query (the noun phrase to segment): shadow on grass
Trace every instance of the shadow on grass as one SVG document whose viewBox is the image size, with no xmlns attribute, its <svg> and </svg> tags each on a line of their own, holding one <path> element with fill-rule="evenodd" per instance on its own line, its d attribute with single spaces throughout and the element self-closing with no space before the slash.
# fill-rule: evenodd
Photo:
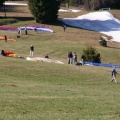
<svg viewBox="0 0 120 120">
<path fill-rule="evenodd" d="M 62 21 L 57 20 L 51 23 L 47 23 L 48 25 L 57 26 L 62 26 L 63 25 Z M 44 24 L 46 24 L 45 22 Z"/>
<path fill-rule="evenodd" d="M 32 17 L 17 17 L 11 16 L 13 17 L 9 17 L 5 16 L 7 17 L 2 16 L 1 18 L 0 16 L 0 19 L 7 19 L 5 20 L 10 19 L 12 19 L 10 18 L 15 19 L 19 21 L 25 21 L 34 20 L 34 18 Z"/>
<path fill-rule="evenodd" d="M 63 24 L 64 24 L 68 27 L 70 28 L 74 28 L 79 29 L 87 30 L 89 29 L 85 29 L 78 27 L 71 26 L 66 24 L 61 21 L 57 20 L 53 23 L 49 23 L 48 25 L 57 26 L 61 26 L 62 28 Z M 90 30 L 88 31 L 92 31 L 94 30 Z"/>
</svg>

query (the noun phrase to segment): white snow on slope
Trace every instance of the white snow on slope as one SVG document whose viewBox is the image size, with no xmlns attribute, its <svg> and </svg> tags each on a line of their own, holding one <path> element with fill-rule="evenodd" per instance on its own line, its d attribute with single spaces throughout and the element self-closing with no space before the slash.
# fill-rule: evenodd
<svg viewBox="0 0 120 120">
<path fill-rule="evenodd" d="M 17 3 L 11 3 L 7 2 L 7 3 L 4 4 L 7 5 L 14 5 L 23 6 L 27 6 L 27 4 Z"/>
<path fill-rule="evenodd" d="M 80 16 L 79 16 L 76 18 L 63 18 L 62 20 L 65 24 L 76 27 L 85 29 L 90 30 L 96 31 L 107 35 L 110 36 L 112 36 L 113 39 L 111 40 L 118 42 L 120 42 L 120 20 L 116 19 L 112 14 L 106 11 L 101 11 L 103 12 L 92 12 L 88 14 Z"/>
<path fill-rule="evenodd" d="M 59 9 L 59 12 L 76 12 L 74 13 L 79 12 L 81 12 L 81 10 L 70 9 L 66 10 L 64 9 Z"/>
</svg>

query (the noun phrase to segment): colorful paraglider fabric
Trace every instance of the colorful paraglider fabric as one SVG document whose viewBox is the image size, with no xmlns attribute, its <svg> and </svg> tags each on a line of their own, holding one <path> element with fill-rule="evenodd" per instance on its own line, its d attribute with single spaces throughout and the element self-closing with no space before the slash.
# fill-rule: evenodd
<svg viewBox="0 0 120 120">
<path fill-rule="evenodd" d="M 53 30 L 46 28 L 34 27 L 26 27 L 28 31 L 29 30 L 34 30 L 36 28 L 37 31 L 44 32 L 49 32 L 49 33 L 53 32 Z M 21 30 L 25 30 L 25 27 L 20 27 Z"/>
<path fill-rule="evenodd" d="M 27 26 L 29 27 L 42 28 L 52 28 L 50 27 L 52 26 L 43 24 L 38 26 L 33 25 Z"/>
<path fill-rule="evenodd" d="M 27 30 L 34 30 L 36 28 L 37 31 L 44 32 L 50 32 L 50 33 L 54 31 L 48 28 L 52 28 L 51 27 L 50 25 L 44 25 L 36 26 L 32 25 L 27 27 L 26 26 Z M 13 31 L 18 31 L 18 29 L 19 28 L 15 27 L 1 26 L 0 25 L 0 30 Z M 25 30 L 25 27 L 20 27 L 19 26 L 20 30 Z"/>
<path fill-rule="evenodd" d="M 10 42 L 15 42 L 17 40 L 8 38 L 7 41 Z M 0 40 L 5 40 L 5 38 L 0 36 Z"/>
<path fill-rule="evenodd" d="M 7 56 L 12 57 L 17 57 L 19 55 L 15 54 L 10 54 Z"/>
<path fill-rule="evenodd" d="M 13 57 L 17 57 L 19 56 L 12 51 L 4 51 L 5 56 Z"/>
<path fill-rule="evenodd" d="M 17 31 L 19 29 L 15 27 L 16 28 L 12 27 L 4 26 L 0 26 L 0 30 L 13 31 Z"/>
<path fill-rule="evenodd" d="M 4 51 L 4 53 L 7 57 L 8 56 L 11 54 L 16 54 L 12 51 Z"/>
</svg>

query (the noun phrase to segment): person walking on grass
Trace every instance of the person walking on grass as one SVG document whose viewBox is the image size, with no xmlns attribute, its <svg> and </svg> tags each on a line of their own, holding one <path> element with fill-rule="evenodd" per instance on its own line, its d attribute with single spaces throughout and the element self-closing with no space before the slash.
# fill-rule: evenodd
<svg viewBox="0 0 120 120">
<path fill-rule="evenodd" d="M 30 47 L 30 56 L 32 56 L 33 58 L 34 52 L 34 46 L 32 44 Z"/>
<path fill-rule="evenodd" d="M 64 32 L 65 32 L 67 28 L 65 24 L 63 24 L 63 28 Z"/>
<path fill-rule="evenodd" d="M 112 72 L 111 70 L 111 76 L 112 78 L 110 82 L 116 81 L 114 82 L 117 83 L 116 76 L 117 73 L 116 68 L 113 68 Z"/>
</svg>

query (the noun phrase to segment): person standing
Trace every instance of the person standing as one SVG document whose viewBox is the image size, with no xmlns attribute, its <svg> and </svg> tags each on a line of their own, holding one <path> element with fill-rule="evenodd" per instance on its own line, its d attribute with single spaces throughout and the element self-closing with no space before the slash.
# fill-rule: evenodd
<svg viewBox="0 0 120 120">
<path fill-rule="evenodd" d="M 67 53 L 68 64 L 70 64 L 70 52 Z"/>
<path fill-rule="evenodd" d="M 69 55 L 70 60 L 70 64 L 73 64 L 73 55 L 71 51 Z"/>
<path fill-rule="evenodd" d="M 84 54 L 83 53 L 81 57 L 82 63 L 83 66 L 85 62 L 85 60 L 86 58 Z"/>
<path fill-rule="evenodd" d="M 34 52 L 34 46 L 32 44 L 30 47 L 30 56 L 32 56 L 33 58 Z"/>
<path fill-rule="evenodd" d="M 75 51 L 73 57 L 74 64 L 78 63 L 77 62 L 77 53 Z"/>
<path fill-rule="evenodd" d="M 35 26 L 34 31 L 36 34 L 37 32 L 37 28 Z"/>
<path fill-rule="evenodd" d="M 22 28 L 18 27 L 18 32 L 19 36 L 21 33 L 21 29 Z"/>
<path fill-rule="evenodd" d="M 28 35 L 27 28 L 26 26 L 25 29 L 25 35 Z"/>
<path fill-rule="evenodd" d="M 110 82 L 116 81 L 114 82 L 117 83 L 116 76 L 117 73 L 116 68 L 113 68 L 112 72 L 111 70 L 111 76 L 112 78 Z"/>
<path fill-rule="evenodd" d="M 7 42 L 7 35 L 5 35 L 4 38 L 5 42 Z"/>
</svg>

